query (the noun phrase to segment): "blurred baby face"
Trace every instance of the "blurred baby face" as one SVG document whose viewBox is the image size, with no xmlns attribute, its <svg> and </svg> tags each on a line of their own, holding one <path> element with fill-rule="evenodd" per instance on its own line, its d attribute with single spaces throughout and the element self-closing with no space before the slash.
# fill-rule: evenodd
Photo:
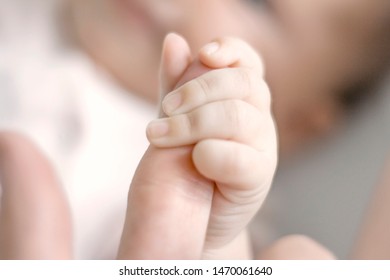
<svg viewBox="0 0 390 280">
<path fill-rule="evenodd" d="M 384 2 L 389 0 L 374 0 L 344 1 L 328 0 L 315 1 L 305 0 L 270 1 L 262 0 L 125 0 L 68 0 L 71 4 L 71 20 L 79 41 L 95 60 L 111 72 L 127 89 L 151 100 L 157 100 L 157 77 L 162 41 L 166 34 L 173 31 L 182 35 L 188 40 L 193 51 L 197 51 L 202 45 L 219 36 L 239 36 L 259 50 L 266 64 L 266 78 L 272 90 L 274 102 L 274 112 L 278 127 L 282 155 L 293 151 L 310 139 L 328 132 L 343 113 L 339 90 L 344 88 L 369 71 L 367 53 L 364 57 L 360 47 L 366 38 L 355 32 L 351 32 L 355 22 L 360 22 L 363 7 L 367 18 L 378 16 L 383 7 L 377 8 L 376 2 Z"/>
<path fill-rule="evenodd" d="M 184 36 L 189 42 L 192 49 L 196 51 L 204 44 L 218 36 L 231 35 L 241 36 L 247 39 L 257 33 L 257 27 L 254 21 L 258 15 L 250 11 L 251 6 L 249 1 L 215 0 L 200 1 L 188 0 L 169 0 L 165 1 L 149 0 L 69 0 L 72 5 L 72 10 L 76 29 L 83 44 L 91 54 L 110 69 L 128 88 L 154 99 L 156 95 L 157 82 L 156 75 L 158 69 L 162 43 L 163 39 L 168 32 L 174 31 Z"/>
</svg>

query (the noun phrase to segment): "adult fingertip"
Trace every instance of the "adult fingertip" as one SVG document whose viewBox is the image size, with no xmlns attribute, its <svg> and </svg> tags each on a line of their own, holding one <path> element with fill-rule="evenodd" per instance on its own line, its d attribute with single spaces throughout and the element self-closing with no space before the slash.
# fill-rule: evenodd
<svg viewBox="0 0 390 280">
<path fill-rule="evenodd" d="M 164 40 L 161 58 L 160 69 L 160 95 L 161 93 L 160 102 L 164 98 L 166 94 L 173 90 L 178 81 L 190 64 L 192 60 L 191 51 L 189 46 L 186 40 L 180 35 L 176 33 L 170 33 L 166 35 Z M 160 112 L 162 116 L 164 112 Z"/>
</svg>

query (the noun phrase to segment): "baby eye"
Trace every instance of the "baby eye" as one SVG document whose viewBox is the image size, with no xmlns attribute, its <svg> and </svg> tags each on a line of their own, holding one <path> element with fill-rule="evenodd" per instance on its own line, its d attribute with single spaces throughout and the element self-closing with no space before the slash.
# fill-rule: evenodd
<svg viewBox="0 0 390 280">
<path fill-rule="evenodd" d="M 264 12 L 269 15 L 274 16 L 276 15 L 274 7 L 272 2 L 274 1 L 272 0 L 245 0 L 245 1 L 250 9 L 257 10 L 261 10 L 259 11 Z"/>
<path fill-rule="evenodd" d="M 273 0 L 246 0 L 248 3 L 254 6 L 260 6 L 265 8 L 269 8 L 271 6 L 269 2 Z"/>
<path fill-rule="evenodd" d="M 367 97 L 373 93 L 377 91 L 377 84 L 372 81 L 364 81 L 350 85 L 339 92 L 336 96 L 338 102 L 345 111 L 351 111 L 357 108 L 361 104 L 362 104 Z"/>
</svg>

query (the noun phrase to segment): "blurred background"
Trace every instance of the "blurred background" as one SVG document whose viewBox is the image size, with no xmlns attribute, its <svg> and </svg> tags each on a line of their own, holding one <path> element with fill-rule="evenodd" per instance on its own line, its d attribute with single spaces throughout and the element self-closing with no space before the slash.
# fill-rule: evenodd
<svg viewBox="0 0 390 280">
<path fill-rule="evenodd" d="M 179 31 L 188 37 L 194 36 L 195 49 L 215 36 L 204 24 L 201 15 L 216 21 L 215 13 L 199 12 L 212 1 L 167 1 L 173 8 L 171 12 L 162 2 L 128 0 L 128 4 L 138 3 L 148 17 L 152 17 L 158 28 L 139 19 L 140 15 L 133 12 L 131 22 L 108 9 L 113 1 L 101 0 L 71 0 L 77 12 L 73 24 L 82 26 L 71 37 L 57 20 L 64 14 L 58 13 L 56 4 L 62 0 L 0 0 L 0 127 L 19 129 L 28 134 L 47 152 L 62 176 L 74 208 L 76 229 L 83 228 L 76 236 L 77 257 L 82 258 L 106 258 L 112 254 L 119 239 L 126 200 L 125 195 L 130 181 L 128 165 L 134 170 L 147 145 L 143 130 L 149 120 L 155 116 L 155 104 L 141 101 L 132 91 L 154 92 L 156 81 L 143 80 L 147 87 L 131 88 L 134 81 L 123 82 L 130 72 L 122 65 L 116 69 L 111 65 L 124 61 L 131 66 L 136 62 L 144 63 L 145 57 L 156 60 L 149 65 L 157 73 L 161 42 L 167 31 Z M 269 198 L 254 221 L 252 228 L 254 239 L 259 247 L 286 234 L 307 234 L 332 250 L 340 258 L 347 258 L 357 234 L 357 230 L 390 148 L 390 74 L 387 79 L 369 93 L 375 98 L 368 98 L 341 123 L 332 134 L 305 147 L 305 151 L 285 158 L 280 164 Z M 280 72 L 284 75 L 273 77 L 277 90 L 283 93 L 295 86 L 299 95 L 304 91 L 312 107 L 299 102 L 294 94 L 285 104 L 292 102 L 293 106 L 284 105 L 291 113 L 324 104 L 311 94 L 316 85 L 301 86 L 300 82 L 314 73 L 320 63 L 328 66 L 339 59 L 332 56 L 332 45 L 329 53 L 332 60 L 322 56 L 299 71 L 295 71 L 300 60 L 311 54 L 315 58 L 315 51 L 322 50 L 321 36 L 315 37 L 307 49 L 301 47 L 300 43 L 307 33 L 300 33 L 304 21 L 298 20 L 294 27 L 298 33 L 292 60 L 285 65 L 281 56 L 274 54 L 279 49 L 264 42 L 269 59 L 278 66 L 270 69 L 273 74 Z M 260 13 L 251 6 L 246 6 L 239 11 L 254 16 L 248 24 L 266 34 L 268 30 L 255 21 Z M 297 3 L 304 6 L 292 7 L 293 15 L 300 20 L 302 8 L 315 6 L 311 1 L 284 1 L 288 4 Z M 310 124 L 295 141 L 307 136 L 317 132 Z M 211 32 L 204 39 L 196 35 L 192 29 Z M 348 1 L 317 1 L 322 4 L 335 3 L 337 12 L 339 3 L 356 3 Z M 128 58 L 130 47 L 134 47 L 134 61 L 123 59 L 118 53 Z M 148 50 L 153 43 L 152 55 L 139 56 L 139 50 Z M 225 12 L 229 21 L 237 11 L 236 6 L 229 6 L 233 10 Z M 133 78 L 137 82 L 141 81 L 142 71 L 132 69 L 135 73 Z M 181 14 L 186 11 L 193 15 L 189 24 Z M 232 25 L 234 29 L 238 22 L 245 22 L 240 13 Z M 121 187 L 117 194 L 107 187 L 116 184 Z M 115 58 L 112 62 L 98 52 L 107 53 Z M 158 30 L 158 36 L 146 30 L 151 26 Z M 214 8 L 223 5 L 223 1 L 213 0 Z M 225 3 L 255 3 L 268 1 L 243 1 Z M 134 35 L 135 41 L 127 40 L 123 34 Z M 308 20 L 321 18 L 309 12 Z M 295 81 L 294 75 L 286 75 L 296 72 L 302 80 Z M 321 70 L 317 76 L 320 85 L 323 81 Z M 181 21 L 190 27 L 187 35 Z M 338 77 L 332 67 L 327 73 Z M 291 83 L 277 83 L 289 77 Z M 301 114 L 297 121 L 305 120 L 307 115 Z M 261 13 L 263 23 L 270 18 Z M 345 19 L 342 13 L 338 18 L 343 24 Z M 362 0 L 368 6 L 374 1 Z M 301 57 L 295 58 L 295 51 L 299 51 Z M 286 135 L 294 129 L 287 126 Z M 104 68 L 114 72 L 109 76 Z M 326 97 L 328 92 L 324 91 L 320 98 Z M 376 4 L 388 1 L 375 0 Z M 104 41 L 99 36 L 109 36 Z M 350 53 L 348 49 L 339 56 Z M 285 119 L 290 120 L 290 115 L 284 115 Z M 131 145 L 138 148 L 129 151 Z M 111 201 L 115 209 L 106 203 Z M 225 31 L 225 25 L 221 24 L 220 28 Z M 93 24 L 97 31 L 91 32 Z M 147 7 L 153 12 L 147 14 Z"/>
<path fill-rule="evenodd" d="M 373 94 L 376 97 L 366 103 L 350 116 L 335 134 L 310 147 L 308 151 L 295 157 L 280 165 L 269 198 L 257 217 L 253 228 L 259 230 L 267 228 L 266 239 L 271 240 L 287 234 L 305 234 L 317 240 L 335 253 L 338 258 L 348 258 L 352 246 L 357 236 L 357 230 L 361 224 L 364 212 L 383 170 L 383 165 L 388 155 L 390 139 L 390 75 Z"/>
</svg>

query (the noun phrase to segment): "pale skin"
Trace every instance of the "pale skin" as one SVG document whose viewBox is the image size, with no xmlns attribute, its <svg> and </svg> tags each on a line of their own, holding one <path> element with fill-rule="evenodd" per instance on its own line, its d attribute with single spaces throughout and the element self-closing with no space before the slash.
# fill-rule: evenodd
<svg viewBox="0 0 390 280">
<path fill-rule="evenodd" d="M 210 39 L 223 34 L 232 34 L 250 40 L 252 44 L 261 49 L 268 67 L 268 81 L 273 89 L 275 114 L 277 118 L 283 151 L 293 150 L 314 135 L 321 135 L 332 127 L 339 115 L 339 107 L 329 90 L 334 88 L 343 87 L 353 81 L 358 80 L 374 69 L 381 69 L 389 55 L 380 55 L 378 61 L 371 60 L 372 54 L 387 54 L 388 41 L 379 40 L 386 37 L 387 29 L 381 32 L 381 27 L 385 26 L 389 0 L 337 1 L 288 1 L 271 1 L 271 16 L 267 16 L 263 13 L 253 13 L 253 8 L 241 4 L 245 1 L 208 1 L 200 2 L 206 7 L 193 18 L 186 13 L 199 5 L 200 1 L 166 1 L 172 6 L 181 8 L 176 15 L 159 17 L 164 14 L 154 10 L 160 2 L 148 1 L 127 1 L 131 3 L 140 3 L 153 12 L 148 16 L 158 23 L 158 34 L 150 32 L 154 27 L 147 26 L 140 30 L 132 30 L 137 24 L 126 24 L 126 20 L 101 3 L 111 3 L 114 1 L 90 1 L 72 1 L 76 11 L 82 14 L 74 24 L 82 44 L 98 63 L 103 65 L 129 89 L 142 93 L 142 96 L 154 100 L 154 91 L 156 83 L 151 74 L 157 69 L 155 51 L 160 49 L 155 39 L 161 40 L 168 29 L 178 29 L 187 37 L 191 36 L 191 47 L 196 49 Z M 40 211 L 30 211 L 23 207 L 40 205 L 39 210 L 49 199 L 40 199 L 52 192 L 58 199 L 63 200 L 61 192 L 56 192 L 58 185 L 51 171 L 44 172 L 45 166 L 50 166 L 35 148 L 26 140 L 16 135 L 1 134 L 2 159 L 8 168 L 1 167 L 3 174 L 3 189 L 1 222 L 4 226 L 0 238 L 5 258 L 68 258 L 71 241 L 67 236 L 68 226 L 64 226 L 65 250 L 53 245 L 46 248 L 53 248 L 54 255 L 42 255 L 41 248 L 34 248 L 32 243 L 23 241 L 26 236 L 18 233 L 21 225 L 25 226 L 25 219 L 38 222 L 29 224 L 38 231 L 28 231 L 28 238 L 47 241 L 37 233 L 47 232 L 47 228 L 57 229 L 51 225 L 57 220 L 55 213 L 62 217 L 67 214 L 66 206 L 52 212 L 53 216 L 38 215 Z M 6 190 L 16 189 L 20 187 L 34 189 L 34 196 L 26 196 L 27 201 L 31 198 L 31 204 L 17 204 L 12 202 L 21 198 Z M 6 178 L 18 177 L 23 165 L 30 162 L 36 169 L 34 174 L 26 173 L 20 180 L 25 180 L 23 184 Z M 29 216 L 17 215 L 11 221 L 8 214 L 18 210 L 14 206 L 21 207 Z M 38 179 L 45 182 L 46 189 L 30 184 Z M 35 156 L 29 157 L 18 152 L 19 145 Z M 129 53 L 136 53 L 135 59 L 141 60 L 122 64 L 128 61 Z M 95 18 L 88 17 L 95 6 L 99 12 Z M 54 241 L 59 235 L 54 232 L 52 236 Z M 303 239 L 297 238 L 299 242 L 308 243 Z M 284 247 L 285 242 L 273 249 Z M 145 216 L 152 209 L 145 209 Z M 197 255 L 203 253 L 198 247 Z M 81 4 L 86 9 L 78 9 Z M 33 249 L 27 250 L 29 243 Z M 67 205 L 63 202 L 55 205 Z M 15 251 L 11 248 L 23 248 Z M 199 244 L 204 243 L 200 237 Z M 152 41 L 144 40 L 145 36 Z M 276 38 L 269 34 L 277 34 Z M 150 205 L 156 205 L 151 200 Z M 14 165 L 7 164 L 14 161 Z"/>
<path fill-rule="evenodd" d="M 270 187 L 277 160 L 275 128 L 270 110 L 270 96 L 269 91 L 263 79 L 263 65 L 257 53 L 243 41 L 231 38 L 222 38 L 202 48 L 199 53 L 199 59 L 205 66 L 214 69 L 186 83 L 172 91 L 191 61 L 189 47 L 183 39 L 171 33 L 166 39 L 163 53 L 162 76 L 163 84 L 167 86 L 162 92 L 170 92 L 163 100 L 162 107 L 168 117 L 153 122 L 148 126 L 147 134 L 152 146 L 145 157 L 165 157 L 161 164 L 155 166 L 157 170 L 150 169 L 137 172 L 142 178 L 150 178 L 154 172 L 169 173 L 181 171 L 182 175 L 171 176 L 170 180 L 177 182 L 161 186 L 161 179 L 149 195 L 156 196 L 156 205 L 162 205 L 154 215 L 164 221 L 158 213 L 167 211 L 166 201 L 180 201 L 169 205 L 173 213 L 180 209 L 180 215 L 194 211 L 199 222 L 193 223 L 190 215 L 183 215 L 183 223 L 193 224 L 195 228 L 189 227 L 192 231 L 199 232 L 198 253 L 188 257 L 193 258 L 222 256 L 234 246 L 239 246 L 243 252 L 234 249 L 236 255 L 250 258 L 250 249 L 241 242 L 246 242 L 245 233 L 241 233 L 262 204 Z M 144 200 L 132 198 L 138 187 L 131 186 L 129 212 L 134 212 L 135 203 Z M 144 216 L 140 224 L 130 226 L 130 230 L 136 228 L 138 233 L 145 222 Z M 170 198 L 165 199 L 167 191 L 173 187 Z M 179 107 L 172 105 L 177 105 L 177 94 L 182 101 Z M 171 162 L 179 164 L 174 166 L 165 165 Z M 186 165 L 182 164 L 183 160 L 190 163 Z M 157 232 L 148 228 L 147 232 Z M 139 246 L 140 242 L 134 242 L 135 246 Z M 191 242 L 191 247 L 198 242 Z M 147 241 L 146 245 L 155 243 Z M 174 54 L 176 59 L 170 58 Z M 183 185 L 177 190 L 179 184 Z M 211 47 L 214 52 L 210 53 Z"/>
<path fill-rule="evenodd" d="M 270 110 L 270 98 L 268 89 L 262 78 L 263 68 L 261 60 L 251 47 L 241 40 L 232 38 L 221 38 L 201 49 L 198 59 L 207 69 L 196 69 L 196 63 L 185 72 L 192 62 L 191 54 L 184 38 L 171 34 L 165 40 L 161 71 L 161 91 L 163 95 L 170 92 L 163 100 L 162 107 L 168 117 L 152 122 L 146 131 L 151 145 L 140 164 L 133 181 L 129 194 L 129 204 L 123 236 L 118 255 L 122 259 L 145 259 L 253 258 L 245 228 L 264 200 L 271 184 L 277 161 L 275 128 Z M 48 162 L 29 141 L 16 134 L 2 134 L 0 143 L 3 190 L 0 217 L 0 247 L 1 257 L 7 259 L 66 259 L 72 257 L 71 225 L 66 200 Z M 260 256 L 267 258 L 303 258 L 298 249 L 296 255 L 284 255 L 283 251 L 293 246 L 305 244 L 311 253 L 303 256 L 314 258 L 332 257 L 326 250 L 309 240 L 300 238 L 290 238 L 270 247 Z M 163 137 L 156 137 L 155 124 L 167 121 L 169 129 Z M 242 116 L 227 117 L 233 113 L 246 116 L 255 123 L 250 126 L 239 123 L 241 128 L 237 130 L 237 122 Z M 174 110 L 170 103 L 174 94 L 181 95 L 181 105 Z M 187 80 L 207 70 L 207 72 L 172 91 L 181 80 Z M 21 168 L 33 171 L 20 178 L 18 173 Z M 24 198 L 29 203 L 16 203 Z M 218 117 L 213 120 L 212 110 Z M 203 83 L 211 83 L 206 86 L 198 87 Z M 188 122 L 197 126 L 185 126 Z"/>
</svg>

